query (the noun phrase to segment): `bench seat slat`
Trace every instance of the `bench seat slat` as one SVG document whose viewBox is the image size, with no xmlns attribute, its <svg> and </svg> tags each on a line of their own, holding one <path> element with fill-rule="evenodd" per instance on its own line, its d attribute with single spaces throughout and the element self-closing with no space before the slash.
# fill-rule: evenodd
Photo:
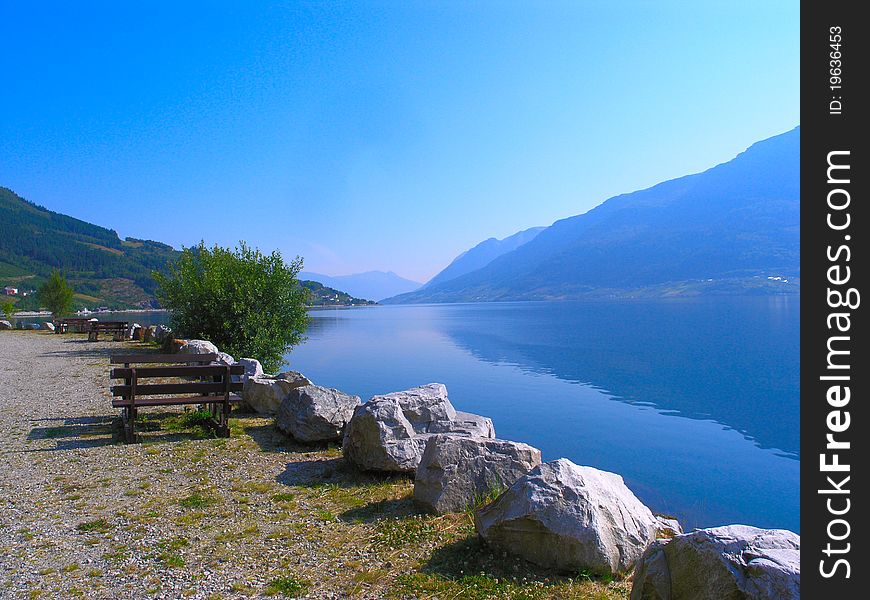
<svg viewBox="0 0 870 600">
<path fill-rule="evenodd" d="M 198 396 L 182 397 L 172 396 L 174 397 L 142 398 L 137 397 L 135 403 L 135 407 L 184 405 L 191 404 L 211 404 L 213 403 L 222 404 L 224 400 L 224 396 Z M 131 406 L 130 399 L 116 398 L 111 401 L 114 408 L 121 408 Z M 231 394 L 229 397 L 229 403 L 241 403 L 242 399 L 239 395 Z"/>
<path fill-rule="evenodd" d="M 135 396 L 160 395 L 193 393 L 203 395 L 210 393 L 224 393 L 226 389 L 224 382 L 184 382 L 182 383 L 152 384 L 136 385 Z M 132 386 L 128 385 L 116 385 L 111 387 L 112 396 L 131 396 Z M 242 391 L 243 386 L 242 382 L 230 382 L 228 387 L 230 392 Z"/>
<path fill-rule="evenodd" d="M 136 367 L 136 378 L 171 377 L 196 376 L 218 376 L 226 374 L 226 367 L 221 365 L 208 366 L 200 365 L 176 365 L 172 366 L 150 367 Z M 112 368 L 110 374 L 111 379 L 126 379 L 132 377 L 132 368 Z M 230 375 L 242 375 L 245 369 L 244 365 L 233 365 L 229 367 Z"/>
<path fill-rule="evenodd" d="M 177 363 L 208 363 L 217 360 L 218 356 L 214 353 L 202 354 L 158 354 L 111 355 L 110 364 L 132 364 Z"/>
</svg>

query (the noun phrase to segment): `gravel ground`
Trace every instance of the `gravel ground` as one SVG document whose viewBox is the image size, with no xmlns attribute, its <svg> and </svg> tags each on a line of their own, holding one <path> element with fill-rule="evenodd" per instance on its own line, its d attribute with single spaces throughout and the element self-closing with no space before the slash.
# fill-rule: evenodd
<svg viewBox="0 0 870 600">
<path fill-rule="evenodd" d="M 0 598 L 238 598 L 262 595 L 313 598 L 489 598 L 625 600 L 629 588 L 626 581 L 598 581 L 549 573 L 481 545 L 467 514 L 436 517 L 416 514 L 411 497 L 412 483 L 408 478 L 362 474 L 345 463 L 337 446 L 310 447 L 296 444 L 275 429 L 272 420 L 242 413 L 232 415 L 230 439 L 213 439 L 197 426 L 185 427 L 180 407 L 142 409 L 141 444 L 122 444 L 119 411 L 111 408 L 108 376 L 110 352 L 153 350 L 137 342 L 87 342 L 85 336 L 3 330 L 0 334 L 0 526 Z"/>
<path fill-rule="evenodd" d="M 335 449 L 297 453 L 267 420 L 251 416 L 235 420 L 233 439 L 199 439 L 189 433 L 156 429 L 143 434 L 144 444 L 121 444 L 118 411 L 111 408 L 108 387 L 108 354 L 133 347 L 134 343 L 88 342 L 81 336 L 28 332 L 1 332 L 0 337 L 0 436 L 4 439 L 0 467 L 0 597 L 177 598 L 239 597 L 271 592 L 269 582 L 293 572 L 292 578 L 307 582 L 312 597 L 343 596 L 341 582 L 328 580 L 342 565 L 319 540 L 328 521 L 315 518 L 324 510 L 289 495 L 298 487 L 309 494 L 320 475 L 328 480 L 337 459 Z M 154 409 L 151 418 L 165 421 L 167 409 Z"/>
</svg>

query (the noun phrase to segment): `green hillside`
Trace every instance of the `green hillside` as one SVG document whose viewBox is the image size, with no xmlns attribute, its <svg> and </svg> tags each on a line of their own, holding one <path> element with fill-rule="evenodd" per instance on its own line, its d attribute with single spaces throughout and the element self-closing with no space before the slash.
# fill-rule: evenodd
<svg viewBox="0 0 870 600">
<path fill-rule="evenodd" d="M 347 293 L 325 286 L 318 282 L 314 281 L 303 280 L 299 283 L 311 293 L 310 304 L 314 306 L 345 306 L 374 305 L 378 303 L 364 299 L 356 298 Z"/>
<path fill-rule="evenodd" d="M 162 268 L 179 253 L 170 246 L 158 242 L 129 238 L 122 240 L 115 231 L 45 209 L 20 197 L 8 188 L 0 188 L 0 283 L 16 285 L 23 289 L 36 289 L 53 268 L 60 269 L 70 281 L 77 293 L 75 304 L 107 306 L 111 308 L 144 307 L 153 305 L 155 284 L 150 272 Z"/>
<path fill-rule="evenodd" d="M 24 199 L 8 188 L 0 187 L 0 288 L 9 285 L 25 290 L 38 289 L 53 269 L 60 269 L 68 279 L 76 292 L 74 308 L 106 306 L 113 309 L 130 308 L 144 308 L 156 306 L 155 293 L 156 284 L 152 276 L 153 270 L 161 270 L 181 253 L 170 246 L 159 242 L 131 238 L 121 239 L 115 231 L 48 210 Z M 313 305 L 363 305 L 369 302 L 312 281 L 302 281 L 302 285 L 311 291 Z M 37 308 L 35 297 L 9 297 L 21 309 Z"/>
</svg>

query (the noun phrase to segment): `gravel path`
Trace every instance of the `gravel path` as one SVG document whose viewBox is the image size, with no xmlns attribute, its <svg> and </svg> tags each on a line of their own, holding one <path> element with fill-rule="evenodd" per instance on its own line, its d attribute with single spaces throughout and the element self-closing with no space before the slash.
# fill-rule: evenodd
<svg viewBox="0 0 870 600">
<path fill-rule="evenodd" d="M 334 519 L 318 518 L 328 511 L 329 497 L 318 503 L 318 480 L 328 480 L 335 470 L 337 451 L 295 448 L 266 421 L 253 416 L 235 420 L 232 439 L 197 439 L 189 433 L 157 429 L 144 434 L 144 444 L 121 444 L 117 410 L 111 408 L 108 390 L 108 354 L 133 347 L 134 342 L 87 342 L 82 336 L 0 331 L 0 436 L 3 441 L 0 469 L 0 597 L 181 598 L 234 598 L 276 591 L 267 584 L 282 577 L 305 582 L 313 597 L 343 597 L 340 554 L 327 542 Z M 407 493 L 407 482 L 397 482 L 397 493 Z M 166 422 L 166 413 L 154 416 Z"/>
</svg>

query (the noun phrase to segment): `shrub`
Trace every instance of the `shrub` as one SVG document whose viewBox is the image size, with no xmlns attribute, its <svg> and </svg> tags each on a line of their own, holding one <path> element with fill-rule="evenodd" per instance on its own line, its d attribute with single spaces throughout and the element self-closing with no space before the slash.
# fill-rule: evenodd
<svg viewBox="0 0 870 600">
<path fill-rule="evenodd" d="M 74 292 L 66 280 L 58 270 L 54 270 L 45 284 L 42 285 L 38 292 L 38 297 L 40 305 L 49 309 L 55 319 L 61 318 L 70 311 Z"/>
<path fill-rule="evenodd" d="M 300 256 L 286 265 L 279 251 L 266 255 L 242 242 L 234 250 L 220 247 L 207 248 L 202 241 L 198 246 L 184 249 L 178 260 L 169 266 L 167 274 L 153 273 L 158 285 L 157 296 L 163 306 L 171 311 L 171 320 L 174 330 L 184 337 L 208 340 L 235 357 L 252 357 L 258 359 L 267 371 L 275 372 L 284 362 L 283 355 L 302 341 L 308 320 L 305 306 L 308 292 L 299 286 L 296 276 L 303 266 Z"/>
</svg>

